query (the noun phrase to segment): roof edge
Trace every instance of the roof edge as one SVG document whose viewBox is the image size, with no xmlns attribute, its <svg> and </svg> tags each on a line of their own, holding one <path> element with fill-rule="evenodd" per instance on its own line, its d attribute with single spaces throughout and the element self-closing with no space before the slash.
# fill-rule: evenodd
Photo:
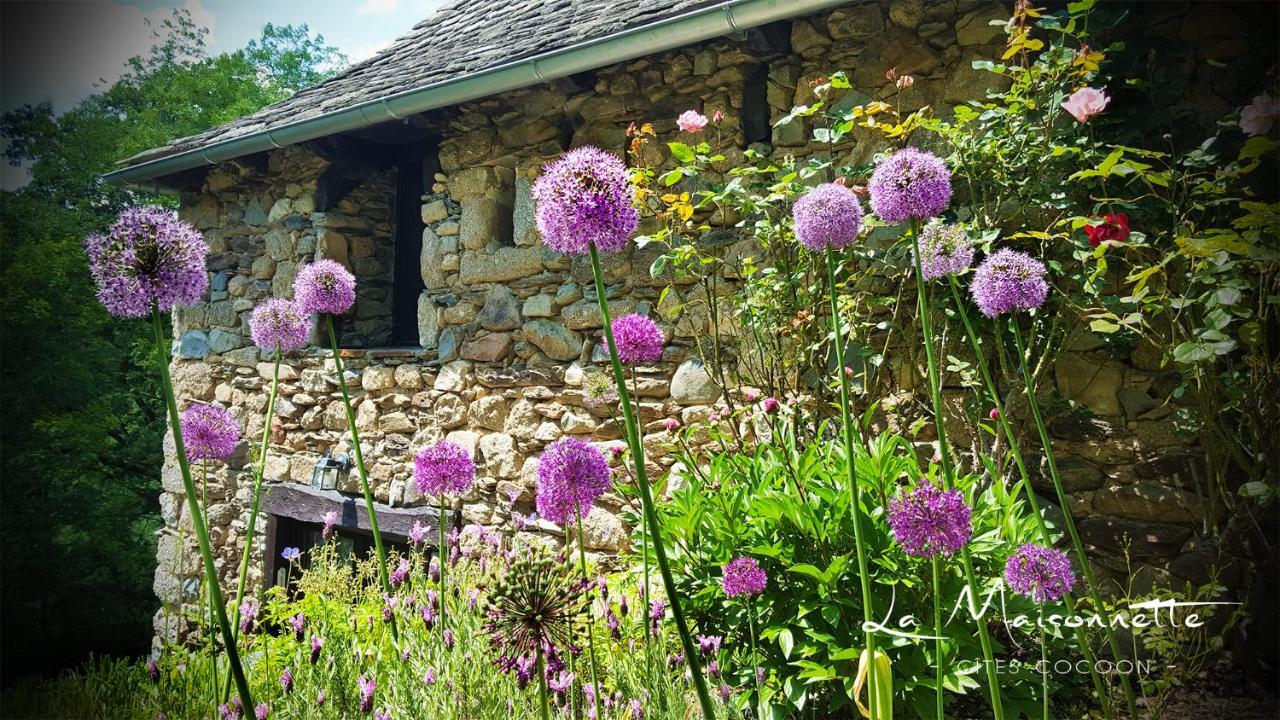
<svg viewBox="0 0 1280 720">
<path fill-rule="evenodd" d="M 265 129 L 132 165 L 104 174 L 103 180 L 114 185 L 149 185 L 163 190 L 157 179 L 176 173 L 379 123 L 401 119 L 426 111 L 551 81 L 555 79 L 687 45 L 788 18 L 810 14 L 845 4 L 851 0 L 730 0 L 723 3 L 460 76 L 422 86 L 274 128 Z"/>
</svg>

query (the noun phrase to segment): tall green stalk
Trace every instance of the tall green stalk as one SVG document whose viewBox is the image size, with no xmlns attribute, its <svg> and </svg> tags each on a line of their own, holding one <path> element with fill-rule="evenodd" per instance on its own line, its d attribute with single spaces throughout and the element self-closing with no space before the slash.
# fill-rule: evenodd
<svg viewBox="0 0 1280 720">
<path fill-rule="evenodd" d="M 444 636 L 446 615 L 445 611 L 446 597 L 446 567 L 448 552 L 446 544 L 445 520 L 446 516 L 444 494 L 440 493 L 438 497 L 439 508 L 438 513 L 438 537 L 437 560 L 439 575 L 439 585 L 440 591 L 439 600 L 440 604 L 438 621 L 442 639 Z"/>
<path fill-rule="evenodd" d="M 1042 541 L 1047 546 L 1053 546 L 1053 540 L 1038 503 L 1016 435 L 1009 420 L 999 392 L 989 370 L 985 355 L 959 292 L 958 284 L 954 276 L 949 276 L 949 286 L 959 315 L 974 353 L 975 361 L 997 414 L 997 422 L 1002 429 L 1020 476 L 1020 481 L 1038 527 Z M 1075 627 L 1074 632 L 1077 642 L 1089 666 L 1091 678 L 1100 701 L 1105 718 L 1110 719 L 1113 715 L 1110 699 L 1096 665 L 1087 635 L 1083 627 Z M 1075 599 L 1068 593 L 1062 597 L 1070 612 L 1075 612 Z"/>
<path fill-rule="evenodd" d="M 710 720 L 715 717 L 714 705 L 708 692 L 700 661 L 692 639 L 666 555 L 645 466 L 644 453 L 611 326 L 611 321 L 597 249 L 593 243 L 588 246 L 598 303 L 604 327 L 604 333 L 621 405 L 623 409 L 626 434 L 636 472 L 637 483 L 640 491 L 643 513 L 652 532 L 653 545 L 656 559 L 689 668 L 704 718 Z"/>
<path fill-rule="evenodd" d="M 539 696 L 540 720 L 549 720 L 550 712 L 548 697 L 545 667 L 541 643 L 536 647 L 536 656 L 537 660 L 536 665 L 539 683 Z"/>
<path fill-rule="evenodd" d="M 594 648 L 594 634 L 589 616 L 586 629 L 591 667 L 593 691 L 593 702 L 598 717 L 603 706 L 599 695 L 600 689 L 598 667 L 596 655 Z M 588 574 L 585 551 L 585 538 L 582 523 L 582 513 L 580 508 L 576 515 L 580 564 L 583 575 L 584 584 L 590 588 L 591 582 Z M 592 612 L 589 606 L 588 615 Z"/>
<path fill-rule="evenodd" d="M 941 590 L 938 558 L 934 555 L 931 559 L 934 624 L 936 676 L 936 720 L 944 720 L 944 693 L 943 682 L 944 674 L 944 651 L 942 625 L 941 600 L 940 596 Z"/>
<path fill-rule="evenodd" d="M 230 669 L 236 684 L 241 701 L 245 708 L 255 708 L 249 687 L 240 661 L 235 638 L 230 628 L 214 562 L 207 529 L 199 503 L 186 454 L 175 396 L 169 369 L 169 339 L 163 325 L 162 314 L 158 308 L 152 308 L 152 318 L 163 392 L 177 459 L 194 531 L 196 535 L 216 620 L 223 638 Z"/>
<path fill-rule="evenodd" d="M 749 595 L 747 602 L 749 631 L 752 657 L 752 677 L 755 684 L 757 720 L 761 720 L 765 718 L 760 680 L 760 658 L 757 645 L 756 626 L 756 614 L 754 598 Z"/>
<path fill-rule="evenodd" d="M 216 658 L 212 651 L 216 644 L 215 613 L 212 594 L 208 594 L 205 598 L 207 600 L 208 622 L 207 635 L 210 649 L 211 669 L 211 696 L 215 707 L 221 703 L 219 690 L 218 669 Z M 207 490 L 209 475 L 207 459 L 202 459 L 200 464 L 202 477 L 201 498 L 203 520 L 207 527 L 208 521 L 208 497 Z"/>
<path fill-rule="evenodd" d="M 931 398 L 935 417 L 935 426 L 938 439 L 944 486 L 948 490 L 953 488 L 953 468 L 945 431 L 945 424 L 941 392 L 941 385 L 932 330 L 929 288 L 923 276 L 919 244 L 920 221 L 913 218 L 911 231 L 913 247 L 913 265 L 917 287 L 917 312 L 925 345 Z M 990 635 L 985 623 L 981 617 L 974 617 L 984 658 L 990 701 L 994 717 L 998 720 L 1003 720 L 1004 716 L 999 682 Z M 979 587 L 972 565 L 969 549 L 967 545 L 961 548 L 961 561 L 966 581 L 970 590 L 969 597 L 971 616 L 977 615 L 974 605 L 979 594 Z"/>
<path fill-rule="evenodd" d="M 855 544 L 858 564 L 863 616 L 863 629 L 868 661 L 867 670 L 868 704 L 874 716 L 878 709 L 875 694 L 880 686 L 876 679 L 877 669 L 875 642 L 874 634 L 869 630 L 874 618 L 868 566 L 862 523 L 862 515 L 856 470 L 855 431 L 851 408 L 849 382 L 845 368 L 843 335 L 837 299 L 834 253 L 827 251 L 825 255 L 833 337 L 833 346 L 836 358 L 836 373 L 839 378 L 842 431 L 852 509 Z"/>
<path fill-rule="evenodd" d="M 391 594 L 385 551 L 377 522 L 375 507 L 368 480 L 361 449 L 361 445 L 347 387 L 332 316 L 327 316 L 328 333 L 349 429 L 352 435 L 353 451 L 363 496 L 365 501 L 379 566 L 380 583 L 385 594 Z M 399 638 L 395 618 L 393 614 L 390 621 L 393 638 L 398 644 Z M 443 613 L 445 598 L 441 597 L 441 609 Z M 442 579 L 444 570 L 442 560 L 441 565 Z"/>
<path fill-rule="evenodd" d="M 1075 553 L 1085 579 L 1087 588 L 1096 613 L 1101 617 L 1104 633 L 1114 657 L 1118 659 L 1123 656 L 1111 625 L 1110 613 L 1102 601 L 1091 563 L 1084 550 L 1056 464 L 1055 456 L 1034 389 L 1034 383 L 1027 360 L 1026 349 L 1019 326 L 1015 318 L 1011 317 L 1008 322 L 1012 327 L 1030 410 L 1038 431 L 1046 461 L 1062 513 L 1065 527 L 1072 542 Z M 1119 674 L 1130 718 L 1138 718 L 1135 696 L 1127 675 Z"/>
<path fill-rule="evenodd" d="M 1047 632 L 1044 628 L 1044 604 L 1042 601 L 1038 606 L 1038 626 L 1040 630 L 1041 669 L 1042 691 L 1042 714 L 1043 720 L 1049 720 L 1049 708 L 1047 650 Z"/>
<path fill-rule="evenodd" d="M 281 355 L 278 346 L 274 354 L 273 374 L 255 471 L 249 518 L 245 533 L 244 546 L 238 573 L 237 588 L 234 604 L 233 633 L 238 641 L 241 607 L 246 589 L 248 569 L 252 553 L 256 529 L 256 521 L 259 516 L 261 488 L 264 479 L 265 465 L 269 447 L 270 431 L 278 389 Z M 229 677 L 221 693 L 224 699 L 230 691 Z"/>
</svg>

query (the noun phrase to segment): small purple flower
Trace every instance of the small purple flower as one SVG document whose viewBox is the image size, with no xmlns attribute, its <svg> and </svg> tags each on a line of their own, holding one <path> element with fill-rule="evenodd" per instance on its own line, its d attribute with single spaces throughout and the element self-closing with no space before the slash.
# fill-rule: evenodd
<svg viewBox="0 0 1280 720">
<path fill-rule="evenodd" d="M 535 216 L 537 228 L 545 244 L 558 253 L 585 254 L 593 243 L 601 252 L 610 253 L 620 251 L 626 246 L 638 223 L 638 213 L 632 202 L 633 193 L 625 165 L 617 156 L 592 146 L 584 146 L 567 151 L 560 159 L 545 166 L 531 191 L 536 205 Z"/>
<path fill-rule="evenodd" d="M 281 553 L 281 557 L 285 560 L 291 562 L 297 561 L 301 556 L 301 552 L 299 548 L 295 547 L 285 547 Z"/>
<path fill-rule="evenodd" d="M 337 511 L 327 511 L 323 517 L 324 525 L 322 532 L 322 538 L 327 539 L 332 535 L 334 526 L 337 522 L 339 518 Z"/>
<path fill-rule="evenodd" d="M 719 688 L 719 692 L 722 702 L 727 703 L 732 696 L 733 692 L 732 688 L 728 684 L 722 683 Z"/>
<path fill-rule="evenodd" d="M 655 599 L 651 601 L 649 613 L 650 627 L 651 632 L 655 637 L 658 635 L 661 621 L 665 618 L 666 607 L 664 599 Z"/>
<path fill-rule="evenodd" d="M 408 534 L 409 538 L 414 545 L 420 547 L 424 544 L 427 531 L 427 527 L 419 521 L 415 521 Z"/>
<path fill-rule="evenodd" d="M 300 311 L 306 313 L 325 313 L 339 315 L 348 311 L 355 302 L 356 279 L 349 270 L 339 263 L 330 259 L 321 259 L 303 266 L 296 274 L 293 285 L 295 301 Z"/>
<path fill-rule="evenodd" d="M 612 608 L 609 608 L 606 613 L 606 625 L 612 638 L 616 640 L 621 639 L 621 622 L 619 618 L 614 612 Z"/>
<path fill-rule="evenodd" d="M 1059 550 L 1029 543 L 1019 547 L 1007 561 L 1004 574 L 1005 580 L 1013 591 L 1037 602 L 1055 602 L 1070 591 L 1074 585 L 1075 578 L 1070 559 L 1065 553 Z"/>
<path fill-rule="evenodd" d="M 239 720 L 243 715 L 243 705 L 241 701 L 238 697 L 233 697 L 229 703 L 219 706 L 218 710 L 224 720 Z"/>
<path fill-rule="evenodd" d="M 255 709 L 255 716 L 256 720 L 268 720 L 270 713 L 270 707 L 265 703 L 259 703 Z"/>
<path fill-rule="evenodd" d="M 777 413 L 780 407 L 779 401 L 773 397 L 769 397 L 764 399 L 762 406 L 763 411 L 767 414 L 773 414 Z"/>
<path fill-rule="evenodd" d="M 291 668 L 286 667 L 281 676 L 279 681 L 283 691 L 286 694 L 292 691 L 294 684 L 294 680 Z"/>
<path fill-rule="evenodd" d="M 610 487 L 611 477 L 607 461 L 597 448 L 573 436 L 565 436 L 549 445 L 540 457 L 537 469 L 536 503 L 539 514 L 550 521 L 563 525 L 588 512 L 596 499 Z"/>
<path fill-rule="evenodd" d="M 84 239 L 90 273 L 97 287 L 97 298 L 111 314 L 123 317 L 141 317 L 150 313 L 153 306 L 166 313 L 179 304 L 191 305 L 199 301 L 210 283 L 205 262 L 210 249 L 197 229 L 171 211 L 156 207 L 132 207 L 122 211 L 105 235 L 93 234 Z"/>
<path fill-rule="evenodd" d="M 313 634 L 311 640 L 310 663 L 314 665 L 318 661 L 323 645 L 323 639 L 319 636 Z"/>
<path fill-rule="evenodd" d="M 323 689 L 317 694 L 316 702 L 316 706 L 319 707 L 324 706 L 327 699 L 327 690 Z"/>
<path fill-rule="evenodd" d="M 398 604 L 400 598 L 383 593 L 384 603 L 382 614 L 384 622 L 391 622 L 394 615 L 394 611 Z"/>
<path fill-rule="evenodd" d="M 855 242 L 861 228 L 863 211 L 856 194 L 847 187 L 833 183 L 826 183 L 817 186 L 807 192 L 796 201 L 793 208 L 794 229 L 797 239 L 808 249 L 818 251 L 843 248 Z"/>
<path fill-rule="evenodd" d="M 718 652 L 722 645 L 723 637 L 714 635 L 709 636 L 705 635 L 697 635 L 696 639 L 699 645 L 700 650 L 704 656 L 710 657 Z"/>
<path fill-rule="evenodd" d="M 397 587 L 404 583 L 408 576 L 410 567 L 408 558 L 401 557 L 397 567 L 391 574 L 389 579 L 392 587 Z"/>
<path fill-rule="evenodd" d="M 389 711 L 376 711 L 374 714 L 374 720 L 391 720 L 391 715 Z"/>
<path fill-rule="evenodd" d="M 977 269 L 970 285 L 972 296 L 984 315 L 994 318 L 1006 313 L 1037 308 L 1047 299 L 1049 287 L 1045 278 L 1046 270 L 1044 265 L 1027 254 L 1007 248 L 1002 248 L 987 256 Z"/>
<path fill-rule="evenodd" d="M 366 714 L 372 711 L 374 695 L 377 683 L 375 679 L 362 676 L 358 679 L 359 701 L 359 711 Z"/>
<path fill-rule="evenodd" d="M 929 153 L 913 147 L 907 147 L 896 152 L 879 162 L 868 185 L 871 208 L 885 223 L 901 224 L 912 218 L 925 220 L 938 216 L 946 209 L 952 194 L 949 170 L 944 161 Z"/>
<path fill-rule="evenodd" d="M 445 648 L 450 650 L 454 647 L 455 641 L 455 637 L 452 629 L 446 628 L 443 634 L 443 637 Z"/>
<path fill-rule="evenodd" d="M 438 617 L 437 612 L 433 605 L 427 604 L 420 609 L 419 613 L 427 630 L 431 630 L 433 627 Z"/>
<path fill-rule="evenodd" d="M 721 674 L 720 668 L 717 660 L 713 659 L 708 662 L 706 667 L 708 676 L 714 679 L 720 678 Z"/>
<path fill-rule="evenodd" d="M 619 359 L 624 365 L 633 365 L 660 360 L 663 352 L 664 338 L 662 331 L 652 319 L 645 315 L 633 313 L 614 318 L 611 327 Z"/>
<path fill-rule="evenodd" d="M 971 266 L 974 258 L 974 248 L 964 228 L 960 225 L 931 222 L 921 230 L 919 241 L 921 272 L 924 278 L 931 280 L 962 272 Z"/>
<path fill-rule="evenodd" d="M 183 411 L 180 421 L 186 457 L 189 461 L 206 460 L 225 460 L 234 454 L 240 438 L 239 425 L 230 410 L 214 404 L 192 404 Z"/>
<path fill-rule="evenodd" d="M 442 441 L 419 452 L 415 459 L 414 480 L 420 493 L 439 496 L 447 493 L 460 494 L 467 492 L 474 482 L 476 470 L 475 464 L 470 454 L 465 449 L 453 442 Z"/>
<path fill-rule="evenodd" d="M 425 672 L 422 679 L 424 684 L 428 686 L 434 685 L 437 681 L 436 673 L 432 667 L 428 667 Z"/>
<path fill-rule="evenodd" d="M 149 680 L 154 684 L 158 684 L 160 679 L 160 673 L 157 661 L 153 658 L 147 660 L 146 667 Z"/>
<path fill-rule="evenodd" d="M 310 314 L 302 311 L 295 303 L 277 298 L 270 298 L 255 308 L 250 319 L 250 332 L 255 344 L 261 349 L 271 352 L 286 352 L 304 347 L 307 343 L 312 327 Z"/>
<path fill-rule="evenodd" d="M 752 557 L 740 557 L 733 560 L 723 568 L 722 588 L 728 597 L 747 596 L 759 594 L 764 590 L 767 584 L 767 574 Z"/>
<path fill-rule="evenodd" d="M 286 620 L 294 633 L 296 641 L 301 642 L 305 636 L 304 631 L 306 619 L 304 613 L 300 612 Z"/>
<path fill-rule="evenodd" d="M 665 428 L 668 432 L 673 433 L 678 429 L 680 425 L 678 420 L 674 418 L 667 418 L 665 422 Z"/>
<path fill-rule="evenodd" d="M 887 519 L 896 540 L 908 554 L 919 557 L 930 558 L 941 556 L 949 557 L 960 550 L 971 538 L 971 511 L 959 490 L 944 490 L 926 481 L 914 489 L 903 492 L 889 502 Z"/>
<path fill-rule="evenodd" d="M 644 707 L 642 702 L 638 699 L 632 699 L 628 704 L 631 720 L 643 720 L 644 716 Z"/>
<path fill-rule="evenodd" d="M 242 633 L 249 634 L 255 628 L 259 607 L 258 603 L 252 600 L 243 602 L 240 608 L 240 628 Z"/>
<path fill-rule="evenodd" d="M 764 683 L 766 676 L 766 671 L 764 667 L 756 667 L 755 672 L 756 681 L 759 683 Z"/>
</svg>

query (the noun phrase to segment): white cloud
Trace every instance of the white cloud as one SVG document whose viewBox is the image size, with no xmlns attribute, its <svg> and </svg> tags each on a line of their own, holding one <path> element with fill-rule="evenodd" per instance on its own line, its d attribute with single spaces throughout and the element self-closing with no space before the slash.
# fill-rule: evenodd
<svg viewBox="0 0 1280 720">
<path fill-rule="evenodd" d="M 354 64 L 372 57 L 380 51 L 386 48 L 391 44 L 392 40 L 386 40 L 357 47 L 347 53 L 349 62 Z"/>
<path fill-rule="evenodd" d="M 393 13 L 397 11 L 400 4 L 400 0 L 366 0 L 357 8 L 357 15 L 362 15 L 378 13 Z"/>
</svg>

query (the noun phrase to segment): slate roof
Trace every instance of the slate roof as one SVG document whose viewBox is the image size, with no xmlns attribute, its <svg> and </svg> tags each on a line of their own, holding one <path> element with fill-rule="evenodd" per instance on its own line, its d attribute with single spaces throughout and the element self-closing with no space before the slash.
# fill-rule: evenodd
<svg viewBox="0 0 1280 720">
<path fill-rule="evenodd" d="M 374 56 L 321 83 L 239 119 L 134 156 L 125 161 L 126 166 L 198 148 L 251 133 L 273 129 L 436 82 L 453 79 L 514 61 L 606 36 L 717 4 L 715 0 L 470 0 L 457 0 L 416 25 L 411 31 Z"/>
</svg>

